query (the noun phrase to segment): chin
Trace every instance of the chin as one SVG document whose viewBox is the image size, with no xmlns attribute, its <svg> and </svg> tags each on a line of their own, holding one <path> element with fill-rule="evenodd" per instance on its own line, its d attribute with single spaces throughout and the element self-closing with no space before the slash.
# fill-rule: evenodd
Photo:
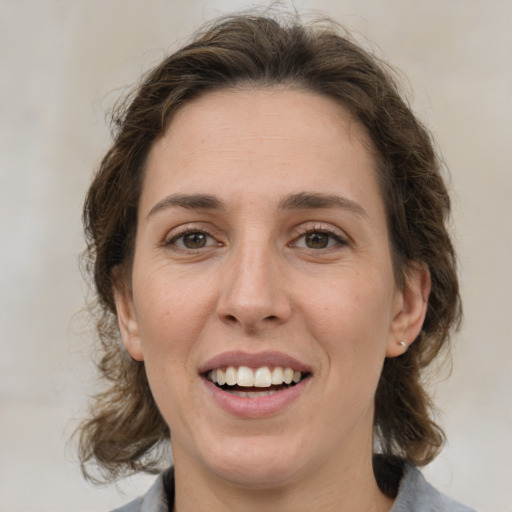
<svg viewBox="0 0 512 512">
<path fill-rule="evenodd" d="M 267 440 L 260 436 L 255 439 L 234 441 L 228 448 L 220 453 L 216 450 L 211 450 L 208 456 L 208 465 L 213 473 L 236 486 L 257 490 L 262 489 L 281 488 L 291 482 L 300 473 L 300 459 L 304 452 L 303 444 L 295 447 L 286 442 L 279 442 L 279 440 Z"/>
</svg>

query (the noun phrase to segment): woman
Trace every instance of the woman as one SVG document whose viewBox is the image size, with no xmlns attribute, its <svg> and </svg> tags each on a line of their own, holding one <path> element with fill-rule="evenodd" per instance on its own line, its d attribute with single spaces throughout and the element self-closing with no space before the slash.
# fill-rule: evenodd
<svg viewBox="0 0 512 512">
<path fill-rule="evenodd" d="M 213 24 L 153 70 L 118 115 L 116 137 L 89 190 L 84 210 L 89 262 L 101 310 L 98 325 L 103 352 L 99 367 L 109 386 L 94 402 L 90 419 L 81 426 L 82 467 L 95 461 L 110 479 L 139 470 L 156 471 L 168 440 L 172 439 L 173 468 L 163 471 L 147 495 L 121 509 L 127 511 L 210 510 L 469 511 L 427 485 L 417 468 L 431 461 L 440 449 L 444 434 L 432 419 L 429 398 L 421 383 L 421 372 L 440 354 L 461 317 L 454 251 L 446 226 L 450 203 L 430 137 L 403 101 L 386 67 L 332 27 L 308 27 L 255 15 L 232 17 Z"/>
</svg>

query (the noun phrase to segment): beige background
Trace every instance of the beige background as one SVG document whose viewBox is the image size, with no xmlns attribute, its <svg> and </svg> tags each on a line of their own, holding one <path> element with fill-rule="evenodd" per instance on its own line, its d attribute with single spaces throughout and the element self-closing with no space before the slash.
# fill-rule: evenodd
<svg viewBox="0 0 512 512">
<path fill-rule="evenodd" d="M 72 447 L 65 444 L 94 381 L 89 361 L 90 329 L 79 315 L 86 290 L 76 264 L 82 245 L 80 217 L 81 202 L 93 169 L 110 141 L 104 115 L 123 87 L 132 83 L 144 69 L 159 60 L 176 41 L 183 42 L 193 28 L 215 15 L 253 5 L 246 1 L 169 0 L 0 0 L 0 295 L 0 512 L 103 510 L 120 504 L 147 488 L 148 478 L 136 478 L 115 488 L 96 489 L 82 481 Z M 512 313 L 511 44 L 512 2 L 508 0 L 295 0 L 298 10 L 320 9 L 379 45 L 383 54 L 408 77 L 411 100 L 417 112 L 433 130 L 452 174 L 457 243 L 459 247 L 466 321 L 457 342 L 452 377 L 434 387 L 450 442 L 440 457 L 425 472 L 437 487 L 483 512 L 512 511 L 512 341 L 511 322 Z"/>
</svg>

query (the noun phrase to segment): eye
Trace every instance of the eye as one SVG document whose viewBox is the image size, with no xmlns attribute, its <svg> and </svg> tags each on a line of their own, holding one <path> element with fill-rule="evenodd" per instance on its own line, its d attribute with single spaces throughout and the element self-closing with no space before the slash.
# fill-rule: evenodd
<svg viewBox="0 0 512 512">
<path fill-rule="evenodd" d="M 292 245 L 299 248 L 317 250 L 328 249 L 332 247 L 346 245 L 345 240 L 338 235 L 328 230 L 311 230 L 296 238 Z"/>
<path fill-rule="evenodd" d="M 197 250 L 217 244 L 216 240 L 206 232 L 197 230 L 193 231 L 189 231 L 177 235 L 171 238 L 165 245 L 174 246 L 180 249 L 187 250 Z"/>
<path fill-rule="evenodd" d="M 307 233 L 309 234 L 304 235 L 304 241 L 305 245 L 309 248 L 316 249 L 322 249 L 328 247 L 331 240 L 329 234 L 320 232 Z"/>
</svg>

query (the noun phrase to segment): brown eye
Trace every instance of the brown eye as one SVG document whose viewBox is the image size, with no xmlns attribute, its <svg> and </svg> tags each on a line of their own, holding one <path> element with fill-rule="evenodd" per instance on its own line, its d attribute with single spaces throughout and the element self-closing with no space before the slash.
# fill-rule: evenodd
<svg viewBox="0 0 512 512">
<path fill-rule="evenodd" d="M 206 232 L 202 231 L 195 231 L 191 230 L 177 235 L 165 243 L 166 246 L 175 248 L 186 251 L 195 251 L 207 248 L 218 244 L 212 236 Z"/>
<path fill-rule="evenodd" d="M 331 236 L 329 234 L 320 232 L 312 232 L 305 235 L 305 243 L 308 248 L 315 249 L 322 249 L 328 247 L 330 240 Z"/>
<path fill-rule="evenodd" d="M 332 249 L 337 248 L 335 247 L 341 248 L 347 245 L 346 241 L 336 233 L 328 230 L 316 229 L 318 230 L 311 230 L 298 237 L 291 245 L 298 248 L 318 251 Z"/>
<path fill-rule="evenodd" d="M 208 242 L 209 235 L 203 232 L 192 232 L 186 234 L 182 236 L 182 244 L 185 248 L 190 249 L 200 249 L 206 246 Z"/>
</svg>

